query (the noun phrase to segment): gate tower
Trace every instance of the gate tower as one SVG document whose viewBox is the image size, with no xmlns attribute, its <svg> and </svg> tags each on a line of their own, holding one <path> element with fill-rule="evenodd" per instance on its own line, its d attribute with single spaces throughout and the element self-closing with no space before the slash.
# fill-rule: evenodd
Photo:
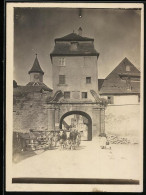
<svg viewBox="0 0 146 195">
<path fill-rule="evenodd" d="M 55 44 L 53 52 L 50 55 L 52 64 L 53 86 L 53 96 L 49 99 L 47 103 L 48 109 L 48 129 L 51 130 L 57 129 L 63 125 L 60 124 L 64 117 L 69 115 L 72 113 L 79 113 L 84 116 L 91 120 L 90 129 L 89 128 L 90 134 L 89 140 L 97 136 L 101 133 L 104 133 L 104 115 L 105 107 L 98 94 L 98 67 L 97 62 L 99 54 L 94 47 L 94 39 L 81 36 L 83 34 L 81 26 L 78 31 L 78 34 L 74 32 L 63 37 L 55 39 Z"/>
</svg>

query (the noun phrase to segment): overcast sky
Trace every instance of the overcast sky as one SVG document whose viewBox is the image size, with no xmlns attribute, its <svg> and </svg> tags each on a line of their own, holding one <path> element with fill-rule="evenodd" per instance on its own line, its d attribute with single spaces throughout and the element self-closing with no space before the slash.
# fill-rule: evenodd
<svg viewBox="0 0 146 195">
<path fill-rule="evenodd" d="M 54 39 L 61 37 L 73 32 L 73 30 L 77 33 L 78 28 L 82 26 L 83 32 L 83 36 L 94 38 L 95 49 L 100 53 L 98 61 L 98 72 L 99 78 L 105 78 L 126 56 L 139 70 L 140 62 L 140 11 L 138 10 L 105 9 L 82 9 L 82 17 L 80 18 L 78 9 L 58 8 L 60 9 L 52 8 L 15 8 L 14 13 L 14 80 L 16 80 L 19 85 L 26 85 L 29 81 L 29 77 L 28 72 L 32 66 L 35 58 L 35 53 L 37 53 L 40 64 L 44 72 L 44 83 L 51 87 L 52 87 L 52 67 L 50 59 L 50 54 L 54 47 Z"/>
</svg>

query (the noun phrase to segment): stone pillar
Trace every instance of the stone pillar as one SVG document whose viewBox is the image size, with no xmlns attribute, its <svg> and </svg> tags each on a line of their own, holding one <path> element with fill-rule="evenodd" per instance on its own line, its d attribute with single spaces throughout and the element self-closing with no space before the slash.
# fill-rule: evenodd
<svg viewBox="0 0 146 195">
<path fill-rule="evenodd" d="M 101 131 L 101 118 L 100 114 L 101 116 L 100 111 L 101 109 L 96 107 L 97 108 L 94 108 L 93 115 L 93 119 L 92 123 L 93 122 L 92 130 L 93 134 L 92 132 L 92 138 L 99 136 L 99 135 Z"/>
<path fill-rule="evenodd" d="M 55 130 L 55 110 L 54 106 L 50 106 L 48 109 L 48 129 L 49 131 L 54 130 Z"/>
<path fill-rule="evenodd" d="M 57 106 L 55 109 L 55 129 L 58 130 L 59 130 L 60 116 L 60 108 Z"/>
<path fill-rule="evenodd" d="M 100 113 L 101 121 L 100 119 L 101 123 L 101 128 L 100 129 L 101 133 L 105 133 L 105 108 L 101 108 L 101 115 Z"/>
</svg>

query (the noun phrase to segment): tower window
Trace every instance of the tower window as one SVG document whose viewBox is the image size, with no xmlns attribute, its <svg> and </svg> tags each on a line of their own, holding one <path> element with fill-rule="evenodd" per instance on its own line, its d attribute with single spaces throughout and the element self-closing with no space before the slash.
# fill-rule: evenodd
<svg viewBox="0 0 146 195">
<path fill-rule="evenodd" d="M 65 58 L 59 58 L 59 66 L 65 66 Z"/>
<path fill-rule="evenodd" d="M 64 98 L 66 99 L 70 99 L 70 93 L 71 92 L 67 91 L 65 92 L 64 93 Z"/>
<path fill-rule="evenodd" d="M 128 65 L 126 65 L 126 71 L 130 71 L 130 66 Z"/>
<path fill-rule="evenodd" d="M 59 84 L 65 84 L 65 75 L 59 75 Z"/>
<path fill-rule="evenodd" d="M 78 46 L 78 42 L 71 42 L 71 49 L 72 51 L 77 50 Z"/>
<path fill-rule="evenodd" d="M 82 97 L 83 99 L 87 98 L 87 92 L 82 92 Z"/>
<path fill-rule="evenodd" d="M 39 79 L 39 75 L 37 74 L 35 74 L 34 77 L 35 79 Z"/>
<path fill-rule="evenodd" d="M 86 77 L 86 84 L 90 84 L 91 82 L 91 77 Z"/>
</svg>

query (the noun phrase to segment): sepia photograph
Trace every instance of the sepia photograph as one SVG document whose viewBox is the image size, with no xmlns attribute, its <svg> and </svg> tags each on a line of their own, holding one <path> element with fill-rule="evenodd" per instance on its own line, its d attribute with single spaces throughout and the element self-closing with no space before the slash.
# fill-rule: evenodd
<svg viewBox="0 0 146 195">
<path fill-rule="evenodd" d="M 78 3 L 7 3 L 6 10 L 6 24 L 6 93 L 6 191 L 46 191 L 119 192 L 142 192 L 143 188 L 143 75 L 143 53 L 144 49 L 143 38 L 143 4 L 126 4 L 114 3 L 110 4 Z"/>
</svg>

